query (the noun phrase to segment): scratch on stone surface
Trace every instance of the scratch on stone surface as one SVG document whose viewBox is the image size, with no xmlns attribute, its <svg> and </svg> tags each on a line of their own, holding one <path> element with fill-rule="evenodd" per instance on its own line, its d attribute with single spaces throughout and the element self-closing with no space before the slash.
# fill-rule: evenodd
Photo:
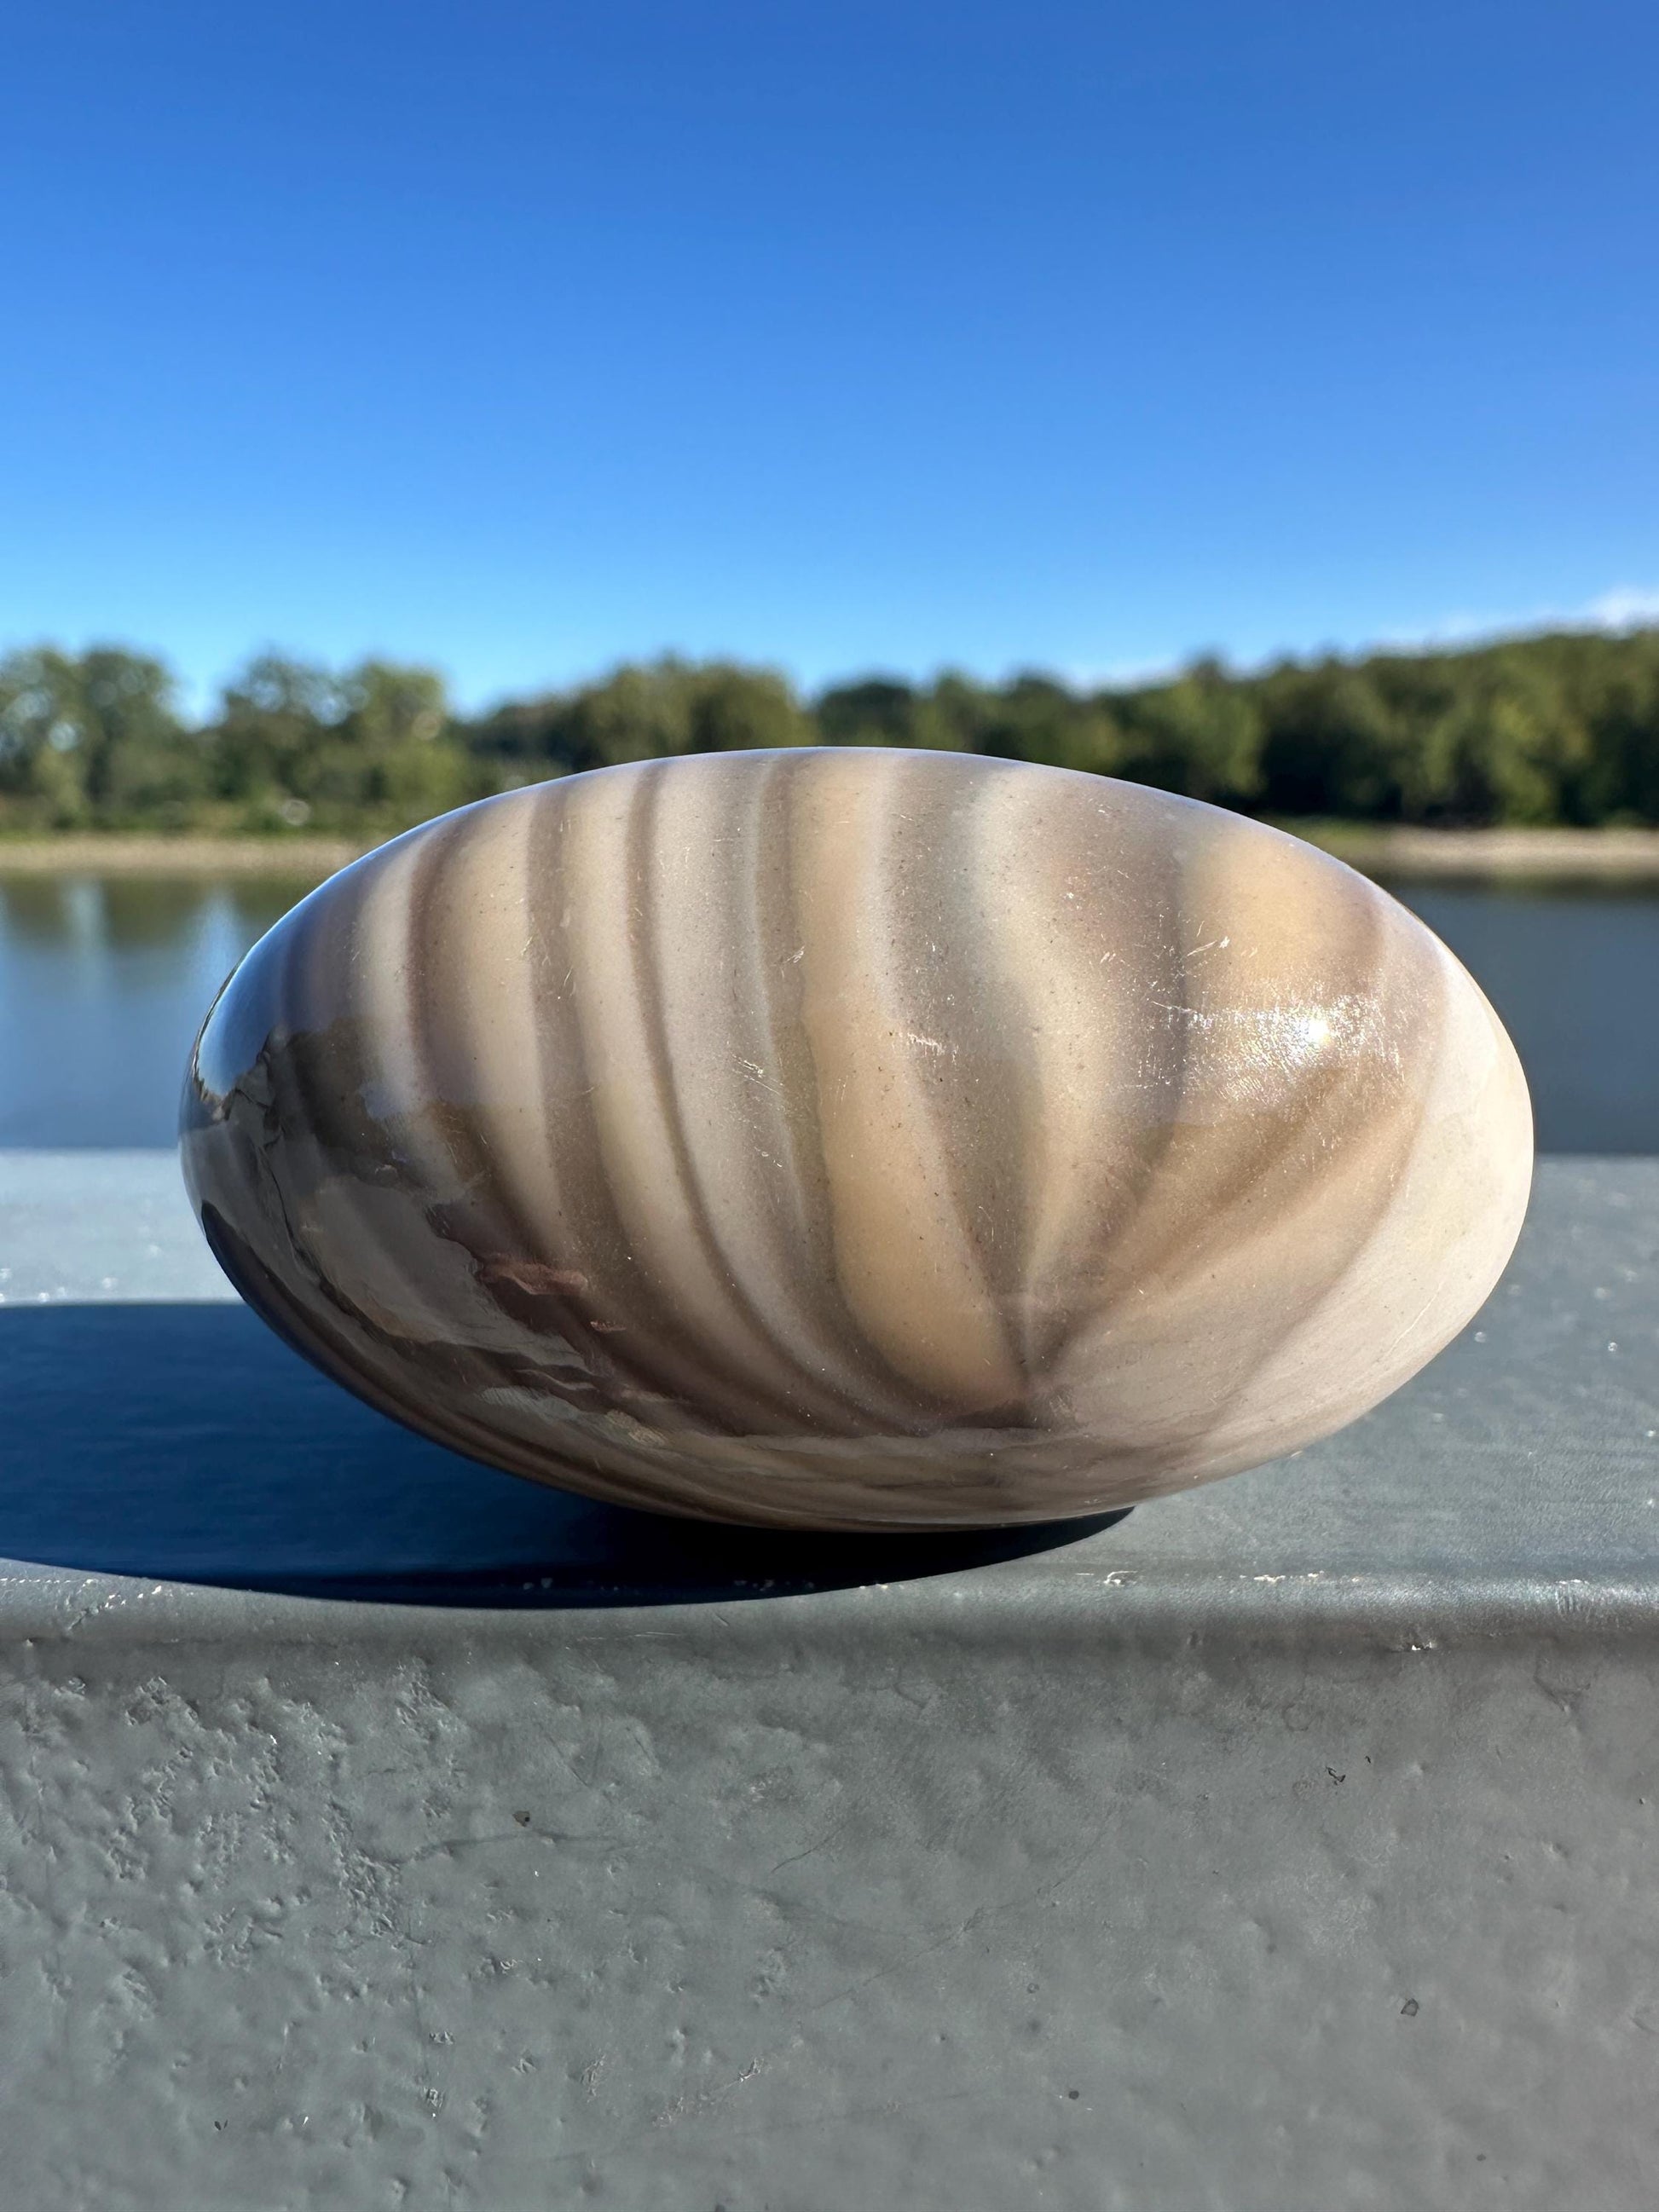
<svg viewBox="0 0 1659 2212">
<path fill-rule="evenodd" d="M 769 1871 L 774 1875 L 813 1855 L 841 1832 L 860 1808 L 860 1804 L 855 1803 L 844 1813 L 841 1818 L 809 1845 L 776 1863 Z"/>
<path fill-rule="evenodd" d="M 677 2100 L 655 2114 L 649 2124 L 653 2130 L 673 2125 L 686 2118 L 699 2118 L 714 2109 L 735 2090 L 762 2074 L 765 2062 L 757 2057 L 731 2081 Z"/>
<path fill-rule="evenodd" d="M 1403 1325 L 1395 1333 L 1376 1358 L 1376 1364 L 1382 1368 L 1396 1348 L 1416 1328 L 1428 1311 L 1434 1306 L 1440 1297 L 1444 1271 L 1437 1275 L 1434 1285 L 1428 1297 Z"/>
<path fill-rule="evenodd" d="M 814 2013 L 858 1994 L 868 1987 L 961 1940 L 989 1919 L 1054 1895 L 1078 1874 L 1099 1847 L 1114 1817 L 1109 1813 L 1076 1856 L 1053 1878 L 1012 1897 L 994 1900 L 975 1909 L 963 1922 L 927 1943 L 908 1948 L 855 1983 L 806 2008 Z"/>
<path fill-rule="evenodd" d="M 441 1855 L 506 1843 L 521 1844 L 540 1842 L 561 1844 L 592 1843 L 620 1846 L 627 1839 L 613 1833 L 546 1830 L 515 1825 L 507 1831 L 438 1839 L 404 1855 L 381 1858 L 378 1863 L 389 1868 L 400 1869 Z"/>
<path fill-rule="evenodd" d="M 832 2124 L 895 2118 L 902 2113 L 971 2100 L 982 2104 L 985 2093 L 979 2087 L 915 2098 L 897 2098 L 875 2105 L 833 2108 L 788 2119 L 764 2123 L 756 2128 L 731 2130 L 732 2140 L 757 2140 L 770 2135 L 787 2133 Z"/>
<path fill-rule="evenodd" d="M 604 2069 L 610 2063 L 612 2054 L 605 2049 L 581 2069 L 580 2079 L 584 2094 L 591 2099 L 597 2095 L 599 2077 Z"/>
<path fill-rule="evenodd" d="M 95 1590 L 96 1599 L 68 1613 L 62 1623 L 64 1634 L 68 1637 L 89 1622 L 131 1604 L 159 1598 L 165 1594 L 166 1585 L 112 1586 L 88 1578 L 76 1585 L 77 1594 Z"/>
<path fill-rule="evenodd" d="M 750 2142 L 828 2125 L 896 2118 L 903 2113 L 971 2100 L 981 2106 L 988 2100 L 982 2086 L 922 2096 L 896 2098 L 873 2104 L 831 2107 L 794 2117 L 766 2121 L 754 2126 L 732 2128 L 722 2119 L 723 2140 Z M 599 2145 L 559 2154 L 544 2162 L 549 2167 L 577 2163 L 593 2164 L 617 2153 L 638 2148 L 638 2136 L 631 2131 Z M 692 2102 L 682 2117 L 695 2121 L 719 2116 L 716 2110 L 703 2111 Z M 749 2080 L 763 2062 L 739 2079 Z"/>
</svg>

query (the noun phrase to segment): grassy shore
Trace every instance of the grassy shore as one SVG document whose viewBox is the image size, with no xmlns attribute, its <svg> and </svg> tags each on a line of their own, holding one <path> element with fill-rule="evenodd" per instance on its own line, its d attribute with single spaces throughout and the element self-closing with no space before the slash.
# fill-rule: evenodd
<svg viewBox="0 0 1659 2212">
<path fill-rule="evenodd" d="M 1406 877 L 1622 877 L 1659 880 L 1659 829 L 1514 829 L 1435 830 L 1333 822 L 1279 823 L 1369 874 Z M 374 840 L 304 836 L 261 837 L 67 833 L 46 836 L 0 837 L 0 874 L 69 873 L 173 875 L 259 875 L 319 881 L 372 847 Z"/>
</svg>

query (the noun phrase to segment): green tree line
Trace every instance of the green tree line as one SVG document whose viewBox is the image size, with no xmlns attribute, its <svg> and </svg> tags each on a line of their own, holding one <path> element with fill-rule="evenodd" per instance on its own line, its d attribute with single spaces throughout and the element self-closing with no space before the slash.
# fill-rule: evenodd
<svg viewBox="0 0 1659 2212">
<path fill-rule="evenodd" d="M 1271 817 L 1468 825 L 1659 823 L 1659 627 L 1616 634 L 1565 631 L 1453 650 L 1297 659 L 1243 673 L 1205 659 L 1158 683 L 1085 690 L 1033 673 L 994 685 L 949 672 L 926 684 L 875 676 L 803 697 L 774 670 L 666 658 L 470 717 L 457 712 L 435 671 L 371 659 L 339 673 L 269 653 L 249 660 L 199 722 L 180 714 L 175 678 L 159 657 L 107 645 L 76 653 L 42 645 L 0 658 L 0 831 L 27 833 L 83 829 L 385 834 L 472 798 L 572 771 L 660 756 L 757 747 L 858 744 L 963 750 L 1120 776 Z"/>
</svg>

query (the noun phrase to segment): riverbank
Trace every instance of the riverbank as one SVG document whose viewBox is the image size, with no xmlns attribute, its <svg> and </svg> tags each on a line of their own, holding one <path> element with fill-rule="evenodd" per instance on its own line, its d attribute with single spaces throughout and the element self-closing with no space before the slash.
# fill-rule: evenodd
<svg viewBox="0 0 1659 2212">
<path fill-rule="evenodd" d="M 1538 828 L 1443 830 L 1332 823 L 1284 823 L 1279 825 L 1370 875 L 1408 878 L 1630 878 L 1659 880 L 1659 830 Z"/>
<path fill-rule="evenodd" d="M 1369 874 L 1400 878 L 1510 877 L 1659 879 L 1659 829 L 1482 829 L 1452 830 L 1328 822 L 1279 824 Z M 0 875 L 121 874 L 159 876 L 258 876 L 319 881 L 373 848 L 377 840 L 299 836 L 266 837 L 68 833 L 58 836 L 0 838 Z"/>
<path fill-rule="evenodd" d="M 320 837 L 264 837 L 137 834 L 111 832 L 0 838 L 0 875 L 77 874 L 223 877 L 228 875 L 320 880 L 372 848 L 374 841 Z"/>
</svg>

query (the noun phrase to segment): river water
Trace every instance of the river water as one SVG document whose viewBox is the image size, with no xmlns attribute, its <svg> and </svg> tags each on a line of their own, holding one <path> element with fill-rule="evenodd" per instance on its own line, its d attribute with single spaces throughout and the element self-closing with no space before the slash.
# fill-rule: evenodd
<svg viewBox="0 0 1659 2212">
<path fill-rule="evenodd" d="M 255 939 L 309 886 L 293 878 L 0 874 L 0 1147 L 171 1146 L 183 1062 L 201 1015 L 224 975 Z M 1532 1088 L 1541 1150 L 1659 1154 L 1659 884 L 1400 883 L 1389 886 L 1443 937 L 1482 983 L 1516 1040 Z"/>
</svg>

